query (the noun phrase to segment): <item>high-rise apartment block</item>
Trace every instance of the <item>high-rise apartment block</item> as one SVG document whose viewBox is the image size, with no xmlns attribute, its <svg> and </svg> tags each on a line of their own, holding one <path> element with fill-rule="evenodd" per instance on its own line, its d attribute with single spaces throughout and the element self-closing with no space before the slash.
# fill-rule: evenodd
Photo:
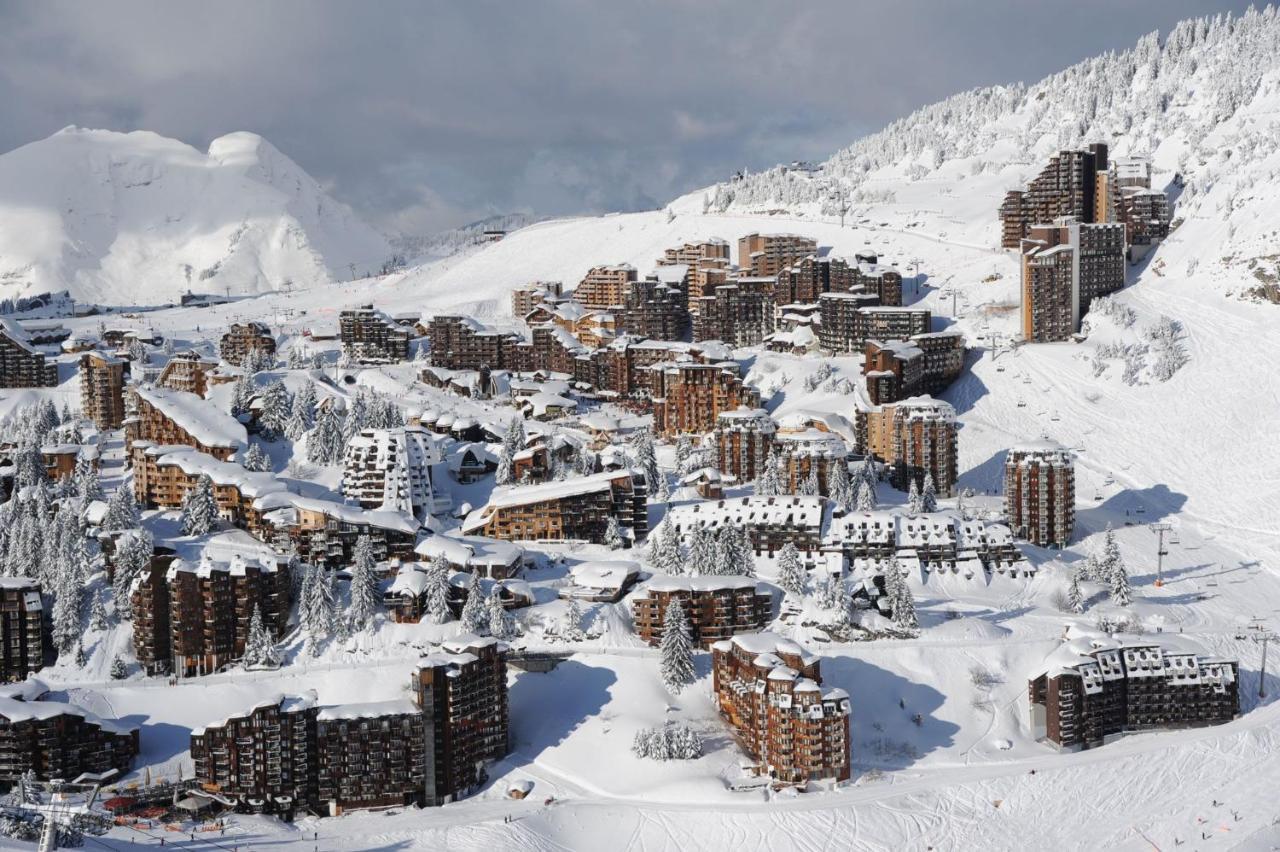
<svg viewBox="0 0 1280 852">
<path fill-rule="evenodd" d="M 1064 217 L 1050 224 L 1030 226 L 1027 237 L 1022 240 L 1021 301 L 1022 332 L 1025 340 L 1036 342 L 1066 341 L 1077 331 L 1094 298 L 1107 295 L 1121 289 L 1125 282 L 1125 227 L 1121 223 L 1090 224 Z"/>
<path fill-rule="evenodd" d="M 1070 451 L 1056 442 L 1046 440 L 1016 445 L 1007 451 L 1004 472 L 1004 503 L 1007 522 L 1015 534 L 1039 546 L 1062 548 L 1069 542 L 1073 530 L 1075 509 L 1074 460 Z"/>
<path fill-rule="evenodd" d="M 40 583 L 30 579 L 19 577 L 0 577 L 0 682 L 20 681 L 43 667 L 47 641 Z"/>
<path fill-rule="evenodd" d="M 92 420 L 99 431 L 121 428 L 125 415 L 124 389 L 126 364 L 124 360 L 95 350 L 82 355 L 79 364 L 81 391 L 81 410 L 84 416 Z"/>
<path fill-rule="evenodd" d="M 738 242 L 738 264 L 741 274 L 752 277 L 775 277 L 783 270 L 818 252 L 816 239 L 790 234 L 764 234 L 754 233 L 741 237 Z"/>
<path fill-rule="evenodd" d="M 907 491 L 912 484 L 922 488 L 925 476 L 931 473 L 937 495 L 950 496 L 953 492 L 957 477 L 957 427 L 955 410 L 949 403 L 926 396 L 919 396 L 857 412 L 857 429 L 861 452 L 872 454 L 890 467 L 890 482 L 897 488 Z"/>
<path fill-rule="evenodd" d="M 740 483 L 753 482 L 761 474 L 773 448 L 777 425 L 764 409 L 744 407 L 719 413 L 715 427 L 715 438 L 719 470 L 724 474 L 732 476 Z"/>
<path fill-rule="evenodd" d="M 394 363 L 407 360 L 410 332 L 382 312 L 374 309 L 371 304 L 354 309 L 342 311 L 339 316 L 339 335 L 344 356 L 360 363 Z"/>
<path fill-rule="evenodd" d="M 1065 150 L 1056 155 L 1025 190 L 1008 192 L 999 212 L 1002 223 L 1002 247 L 1018 248 L 1034 224 L 1054 221 L 1064 217 L 1072 217 L 1083 223 L 1107 222 L 1105 191 L 1099 204 L 1099 184 L 1107 182 L 1108 148 L 1106 144 L 1096 143 L 1083 150 Z"/>
<path fill-rule="evenodd" d="M 625 303 L 630 283 L 637 281 L 637 274 L 635 268 L 627 264 L 592 267 L 573 292 L 574 299 L 589 309 L 604 310 L 620 306 Z"/>
<path fill-rule="evenodd" d="M 769 633 L 741 634 L 712 645 L 713 686 L 721 714 L 736 731 L 744 748 L 756 762 L 755 771 L 785 784 L 800 784 L 823 779 L 842 781 L 850 778 L 849 697 L 843 689 L 822 687 L 819 658 L 791 641 Z"/>
<path fill-rule="evenodd" d="M 45 355 L 37 349 L 29 333 L 18 324 L 0 316 L 0 388 L 22 388 L 53 387 L 58 385 L 57 363 L 46 361 Z"/>
</svg>

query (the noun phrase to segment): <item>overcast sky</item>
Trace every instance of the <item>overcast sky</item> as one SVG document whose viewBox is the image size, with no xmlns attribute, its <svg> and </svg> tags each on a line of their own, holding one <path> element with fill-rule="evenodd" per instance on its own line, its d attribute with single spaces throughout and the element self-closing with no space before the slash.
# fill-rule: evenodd
<svg viewBox="0 0 1280 852">
<path fill-rule="evenodd" d="M 72 124 L 121 130 L 150 129 L 204 148 L 212 138 L 237 129 L 259 132 L 377 226 L 421 234 L 497 213 L 521 211 L 556 214 L 654 207 L 743 167 L 755 169 L 794 159 L 818 159 L 918 107 L 976 85 L 1034 80 L 1102 51 L 1127 47 L 1144 34 L 1193 15 L 1247 7 L 1246 0 L 924 0 L 800 2 L 612 2 L 298 2 L 221 0 L 215 3 L 25 3 L 0 5 L 0 150 L 9 150 Z"/>
</svg>

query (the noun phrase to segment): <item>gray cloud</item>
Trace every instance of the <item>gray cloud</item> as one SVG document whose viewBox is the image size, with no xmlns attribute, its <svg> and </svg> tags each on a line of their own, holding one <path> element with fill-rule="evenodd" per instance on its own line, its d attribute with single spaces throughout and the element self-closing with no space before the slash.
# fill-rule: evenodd
<svg viewBox="0 0 1280 852">
<path fill-rule="evenodd" d="M 652 207 L 744 167 L 759 168 L 795 158 L 819 158 L 921 105 L 972 86 L 1038 78 L 1098 52 L 1126 47 L 1154 28 L 1164 30 L 1183 17 L 1245 7 L 1245 0 L 1078 0 L 1073 5 L 1043 0 L 968 2 L 825 0 L 810 3 L 720 2 L 382 2 L 370 4 L 223 1 L 218 3 L 14 3 L 0 8 L 0 150 L 8 150 L 72 124 L 121 130 L 148 129 L 200 146 L 233 129 L 258 131 L 376 224 L 419 234 L 494 213 L 527 210 L 552 214 Z"/>
</svg>

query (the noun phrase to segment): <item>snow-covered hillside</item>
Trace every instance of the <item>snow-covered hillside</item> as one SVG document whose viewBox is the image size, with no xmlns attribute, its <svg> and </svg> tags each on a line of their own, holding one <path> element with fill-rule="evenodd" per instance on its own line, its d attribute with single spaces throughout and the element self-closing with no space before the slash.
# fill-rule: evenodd
<svg viewBox="0 0 1280 852">
<path fill-rule="evenodd" d="M 69 289 L 77 299 L 115 304 L 154 304 L 175 301 L 185 291 L 246 294 L 349 278 L 351 263 L 361 272 L 376 268 L 392 254 L 385 240 L 343 205 L 328 197 L 315 180 L 263 138 L 250 133 L 232 133 L 212 141 L 206 154 L 182 143 L 147 132 L 122 133 L 67 128 L 51 136 L 0 156 L 0 296 L 7 297 Z"/>
</svg>

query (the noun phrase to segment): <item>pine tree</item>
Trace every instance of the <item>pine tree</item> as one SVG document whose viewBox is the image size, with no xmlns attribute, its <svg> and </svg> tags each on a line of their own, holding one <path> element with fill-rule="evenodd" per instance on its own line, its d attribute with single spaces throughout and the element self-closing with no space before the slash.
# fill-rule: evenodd
<svg viewBox="0 0 1280 852">
<path fill-rule="evenodd" d="M 932 473 L 928 472 L 925 477 L 922 491 L 920 495 L 921 509 L 924 513 L 932 513 L 938 511 L 937 495 L 934 481 Z"/>
<path fill-rule="evenodd" d="M 230 415 L 235 417 L 248 412 L 256 391 L 252 379 L 247 374 L 240 376 L 235 385 L 230 405 Z"/>
<path fill-rule="evenodd" d="M 113 659 L 110 669 L 109 675 L 112 680 L 123 680 L 128 676 L 126 665 L 121 657 L 117 655 Z"/>
<path fill-rule="evenodd" d="M 182 505 L 182 526 L 183 534 L 189 536 L 202 536 L 208 534 L 216 524 L 218 516 L 218 508 L 214 496 L 212 479 L 206 474 L 201 474 L 192 488 L 187 492 Z"/>
<path fill-rule="evenodd" d="M 351 629 L 355 632 L 365 629 L 371 625 L 376 615 L 380 598 L 380 584 L 371 539 L 366 535 L 362 535 L 358 538 L 353 554 L 353 566 L 350 573 L 350 606 L 349 613 Z"/>
<path fill-rule="evenodd" d="M 116 490 L 108 503 L 108 507 L 101 524 L 103 531 L 131 530 L 138 528 L 140 521 L 140 514 L 131 487 L 126 484 L 121 484 Z"/>
<path fill-rule="evenodd" d="M 269 667 L 273 668 L 278 666 L 280 662 L 280 656 L 274 638 L 265 626 L 260 607 L 255 605 L 252 615 L 243 658 L 243 663 L 246 668 Z"/>
<path fill-rule="evenodd" d="M 779 461 L 775 451 L 770 449 L 763 466 L 762 470 L 758 472 L 753 489 L 756 496 L 778 496 L 782 491 L 779 473 Z"/>
<path fill-rule="evenodd" d="M 873 458 L 869 453 L 862 458 L 863 459 L 858 471 L 857 479 L 866 483 L 872 490 L 873 495 L 879 479 Z"/>
<path fill-rule="evenodd" d="M 1086 555 L 1078 572 L 1082 580 L 1094 582 L 1098 582 L 1102 581 L 1102 567 L 1096 555 L 1092 551 Z"/>
<path fill-rule="evenodd" d="M 1129 606 L 1131 602 L 1131 588 L 1126 564 L 1120 556 L 1118 549 L 1114 542 L 1114 537 L 1108 541 L 1108 550 L 1115 551 L 1111 553 L 1104 553 L 1104 558 L 1111 563 L 1109 578 L 1110 591 L 1112 599 L 1120 606 Z"/>
<path fill-rule="evenodd" d="M 14 469 L 14 489 L 19 490 L 47 483 L 48 479 L 42 456 L 38 444 L 26 444 L 18 447 L 14 452 L 12 458 Z"/>
<path fill-rule="evenodd" d="M 1104 536 L 1103 551 L 1099 568 L 1099 580 L 1114 586 L 1116 582 L 1115 575 L 1122 571 L 1127 574 L 1112 525 L 1108 523 Z"/>
<path fill-rule="evenodd" d="M 876 506 L 876 501 L 874 488 L 863 479 L 858 482 L 855 500 L 855 507 L 858 512 L 870 512 L 875 510 Z"/>
<path fill-rule="evenodd" d="M 317 567 L 312 569 L 315 573 L 310 583 L 310 598 L 305 602 L 304 625 L 308 634 L 308 645 L 313 656 L 319 654 L 319 643 L 333 634 L 335 626 L 335 598 L 333 572 Z"/>
<path fill-rule="evenodd" d="M 90 611 L 90 629 L 99 631 L 107 629 L 108 623 L 104 599 L 101 588 L 97 588 L 93 593 Z"/>
<path fill-rule="evenodd" d="M 284 432 L 290 440 L 297 441 L 314 426 L 315 420 L 317 399 L 314 383 L 308 379 L 302 387 L 294 396 L 289 421 Z"/>
<path fill-rule="evenodd" d="M 734 529 L 735 552 L 737 569 L 735 573 L 739 576 L 752 577 L 757 577 L 755 562 L 755 550 L 745 526 L 737 525 Z"/>
<path fill-rule="evenodd" d="M 1081 571 L 1077 568 L 1072 574 L 1067 596 L 1067 607 L 1071 612 L 1079 614 L 1085 612 L 1084 600 L 1081 588 L 1080 589 Z"/>
<path fill-rule="evenodd" d="M 827 480 L 826 484 L 828 496 L 832 501 L 847 507 L 853 501 L 850 492 L 850 480 L 847 465 L 843 459 L 831 459 L 829 463 Z"/>
<path fill-rule="evenodd" d="M 254 472 L 270 472 L 272 468 L 271 461 L 259 444 L 253 443 L 245 453 L 243 458 L 242 465 L 247 471 Z"/>
<path fill-rule="evenodd" d="M 81 455 L 77 457 L 75 473 L 73 479 L 75 491 L 81 502 L 81 507 L 87 507 L 92 501 L 103 501 L 107 499 L 101 485 L 99 475 L 85 455 Z"/>
<path fill-rule="evenodd" d="M 562 616 L 558 630 L 558 635 L 566 641 L 575 642 L 583 641 L 586 637 L 582 627 L 582 615 L 580 606 L 576 598 L 570 598 L 566 611 Z"/>
<path fill-rule="evenodd" d="M 269 384 L 262 395 L 258 421 L 263 436 L 268 440 L 276 440 L 283 437 L 290 420 L 292 407 L 292 398 L 283 382 L 278 380 Z"/>
<path fill-rule="evenodd" d="M 696 679 L 693 657 L 693 645 L 687 620 L 680 599 L 673 599 L 668 603 L 663 621 L 663 632 L 660 643 L 661 663 L 661 674 L 664 685 L 673 694 L 677 694 Z"/>
<path fill-rule="evenodd" d="M 87 663 L 87 656 L 82 641 L 77 641 L 74 656 L 74 660 L 75 666 L 79 669 L 83 669 Z"/>
<path fill-rule="evenodd" d="M 642 472 L 651 494 L 656 494 L 659 480 L 662 476 L 656 457 L 656 450 L 651 429 L 646 426 L 635 432 L 632 436 L 629 443 L 636 465 Z"/>
<path fill-rule="evenodd" d="M 132 618 L 130 591 L 135 578 L 149 565 L 154 549 L 153 539 L 147 531 L 139 530 L 118 538 L 113 580 L 113 596 L 116 617 L 120 620 L 128 620 Z"/>
<path fill-rule="evenodd" d="M 923 510 L 923 500 L 917 486 L 916 480 L 912 479 L 910 483 L 908 498 L 908 512 L 912 515 L 919 515 Z"/>
<path fill-rule="evenodd" d="M 524 447 L 526 440 L 522 419 L 516 416 L 510 422 L 502 441 L 498 464 L 495 474 L 495 484 L 503 485 L 512 484 L 514 477 L 514 457 Z"/>
<path fill-rule="evenodd" d="M 611 550 L 617 550 L 623 548 L 624 542 L 620 526 L 616 516 L 610 515 L 607 520 L 603 543 L 608 546 Z"/>
<path fill-rule="evenodd" d="M 815 460 L 811 460 L 809 471 L 807 475 L 798 485 L 798 493 L 803 496 L 818 496 L 820 493 L 820 486 L 818 474 L 818 467 Z"/>
<path fill-rule="evenodd" d="M 798 599 L 803 598 L 807 584 L 807 574 L 803 567 L 799 551 L 793 542 L 787 542 L 779 552 L 778 561 L 778 584 L 787 593 Z"/>
<path fill-rule="evenodd" d="M 671 498 L 671 492 L 667 476 L 659 470 L 656 474 L 656 480 L 652 492 L 656 502 L 663 504 L 669 503 Z"/>
<path fill-rule="evenodd" d="M 466 598 L 461 614 L 461 620 L 465 629 L 469 632 L 481 636 L 487 633 L 488 620 L 486 610 L 486 596 L 482 588 L 477 573 L 471 573 Z"/>
<path fill-rule="evenodd" d="M 52 638 L 59 655 L 70 653 L 82 635 L 81 616 L 83 588 L 75 570 L 69 570 L 65 567 L 58 579 L 54 608 Z"/>
<path fill-rule="evenodd" d="M 715 533 L 708 528 L 700 527 L 694 529 L 691 534 L 689 558 L 687 562 L 689 573 L 696 575 L 710 575 L 716 572 Z"/>
<path fill-rule="evenodd" d="M 900 628 L 907 630 L 917 629 L 919 625 L 914 603 L 914 598 L 903 576 L 898 562 L 896 558 L 890 560 L 885 576 L 887 591 L 892 609 L 892 616 L 894 624 Z"/>
<path fill-rule="evenodd" d="M 508 641 L 515 637 L 516 631 L 514 620 L 504 607 L 500 597 L 499 590 L 496 586 L 488 598 L 487 609 L 488 634 L 501 641 Z"/>
<path fill-rule="evenodd" d="M 448 605 L 450 588 L 449 577 L 449 564 L 442 555 L 436 555 L 428 565 L 425 587 L 425 608 L 432 622 L 438 624 L 446 623 L 454 617 Z"/>
<path fill-rule="evenodd" d="M 691 437 L 687 434 L 682 433 L 678 436 L 675 453 L 676 467 L 679 472 L 683 474 L 690 472 L 685 467 L 690 458 L 693 450 Z"/>
<path fill-rule="evenodd" d="M 343 429 L 332 404 L 321 409 L 313 428 L 308 434 L 307 452 L 309 461 L 314 464 L 331 465 L 335 463 L 342 457 L 344 444 Z"/>
</svg>

